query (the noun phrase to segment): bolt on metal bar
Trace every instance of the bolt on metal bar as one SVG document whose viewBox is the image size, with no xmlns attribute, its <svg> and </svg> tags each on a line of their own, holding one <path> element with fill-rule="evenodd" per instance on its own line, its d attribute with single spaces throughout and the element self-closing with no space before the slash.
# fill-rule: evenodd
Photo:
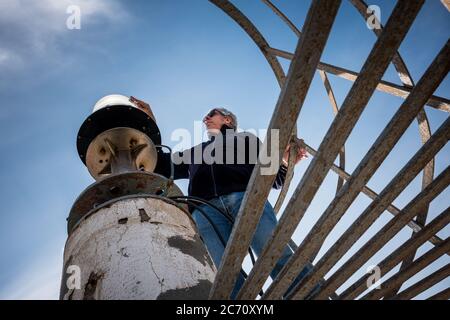
<svg viewBox="0 0 450 320">
<path fill-rule="evenodd" d="M 279 129 L 279 157 L 286 146 L 307 93 L 322 52 L 341 2 L 340 0 L 316 0 L 312 4 L 307 17 L 304 33 L 298 44 L 296 53 L 290 67 L 286 83 L 283 87 L 269 126 L 268 134 L 262 148 L 266 148 L 271 139 L 271 129 Z M 251 241 L 271 187 L 276 175 L 261 175 L 262 165 L 258 162 L 255 166 L 228 243 L 226 248 L 209 297 L 215 299 L 228 299 L 231 293 L 247 249 Z"/>
<path fill-rule="evenodd" d="M 374 200 L 334 244 L 320 260 L 313 271 L 299 283 L 298 289 L 295 295 L 298 300 L 307 295 L 317 281 L 318 277 L 328 270 L 332 268 L 331 264 L 336 263 L 353 245 L 385 210 L 388 205 L 403 191 L 429 161 L 448 141 L 450 134 L 450 116 L 447 119 L 425 145 L 421 147 L 418 151 L 389 183 L 380 194 L 378 198 Z M 309 236 L 304 240 L 309 240 Z"/>
<path fill-rule="evenodd" d="M 317 296 L 318 299 L 324 299 L 336 289 L 340 286 L 362 266 L 377 252 L 399 232 L 406 224 L 421 212 L 424 204 L 428 204 L 444 190 L 450 184 L 450 167 L 449 167 L 421 192 L 402 210 L 401 214 L 392 219 L 366 243 L 328 279 L 322 287 L 321 291 Z M 321 267 L 324 263 L 318 262 L 317 268 Z M 331 260 L 335 261 L 336 259 Z"/>
<path fill-rule="evenodd" d="M 450 223 L 450 208 L 447 208 L 420 231 L 414 235 L 395 250 L 380 262 L 376 264 L 379 268 L 381 274 L 386 274 L 390 271 L 411 252 L 413 252 L 427 241 L 431 235 L 441 230 Z M 365 274 L 340 294 L 339 299 L 346 300 L 355 299 L 367 289 L 367 281 L 371 274 Z"/>
<path fill-rule="evenodd" d="M 371 291 L 361 298 L 361 300 L 372 300 L 379 299 L 385 295 L 391 288 L 395 286 L 399 283 L 404 282 L 429 265 L 435 261 L 439 258 L 444 254 L 450 250 L 450 238 L 447 238 L 444 242 L 430 250 L 415 261 L 401 272 L 397 273 L 386 281 L 381 284 L 381 289 L 373 290 Z"/>
<path fill-rule="evenodd" d="M 335 158 L 342 147 L 363 111 L 388 65 L 419 11 L 424 1 L 398 1 L 383 33 L 377 41 L 363 66 L 362 71 L 345 99 L 339 112 L 331 125 L 320 146 L 316 156 L 311 162 L 307 170 L 290 200 L 284 213 L 280 220 L 278 225 L 268 243 L 242 288 L 243 292 L 249 291 L 243 298 L 254 298 L 259 291 L 258 287 L 263 284 L 274 263 L 281 255 L 283 247 L 291 236 L 306 211 L 332 165 Z M 296 272 L 309 260 L 309 255 L 303 255 L 300 260 L 290 260 L 281 273 L 269 288 L 269 293 L 265 297 L 270 298 L 282 295 L 289 284 L 297 276 Z M 288 272 L 290 266 L 299 261 L 301 262 L 297 269 L 293 268 Z M 299 255 L 299 251 L 306 245 L 302 244 L 299 248 L 293 258 Z M 248 288 L 253 280 L 251 294 Z"/>
<path fill-rule="evenodd" d="M 358 73 L 350 70 L 346 69 L 322 62 L 319 62 L 317 69 L 318 69 L 345 79 L 354 82 L 356 81 L 359 75 Z M 377 90 L 396 96 L 400 97 L 405 99 L 410 93 L 413 88 L 401 86 L 393 83 L 382 80 L 380 80 L 376 88 Z M 426 104 L 429 106 L 442 111 L 450 112 L 450 100 L 445 98 L 432 95 Z M 267 48 L 266 51 L 271 54 L 291 60 L 292 58 L 292 53 L 285 51 L 273 48 Z"/>
</svg>

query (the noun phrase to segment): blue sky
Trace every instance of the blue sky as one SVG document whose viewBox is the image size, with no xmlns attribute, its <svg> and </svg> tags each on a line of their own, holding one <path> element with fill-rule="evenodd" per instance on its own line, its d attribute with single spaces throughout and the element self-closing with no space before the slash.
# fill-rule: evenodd
<svg viewBox="0 0 450 320">
<path fill-rule="evenodd" d="M 0 220 L 0 299 L 21 298 L 41 299 L 58 297 L 63 249 L 66 238 L 66 218 L 75 199 L 93 180 L 77 155 L 75 143 L 77 131 L 97 100 L 107 94 L 117 93 L 135 96 L 151 103 L 161 132 L 163 143 L 173 146 L 178 142 L 170 140 L 172 132 L 179 128 L 194 129 L 194 125 L 212 106 L 226 106 L 237 114 L 241 129 L 266 129 L 279 94 L 279 88 L 272 71 L 254 43 L 227 15 L 207 1 L 110 1 L 64 0 L 22 1 L 3 0 L 0 4 L 0 144 L 2 150 L 0 196 L 2 205 Z M 450 27 L 449 14 L 438 0 L 427 0 L 401 47 L 400 51 L 416 83 L 448 38 Z M 321 61 L 359 71 L 376 39 L 356 10 L 345 0 L 342 4 Z M 347 142 L 347 172 L 354 169 L 403 100 L 376 91 Z M 299 135 L 310 145 L 317 149 L 333 118 L 332 110 L 317 72 L 298 120 Z M 255 0 L 235 0 L 235 4 L 252 19 L 273 47 L 293 52 L 297 41 L 296 37 L 262 2 Z M 415 121 L 368 184 L 378 193 L 421 145 Z M 294 239 L 298 244 L 334 196 L 337 176 L 330 172 L 294 235 Z M 325 243 L 325 248 L 333 243 L 370 202 L 366 196 L 360 195 Z M 279 1 L 274 1 L 299 27 L 303 25 L 310 1 Z M 409 237 L 411 230 L 405 229 L 366 264 L 374 264 Z M 71 3 L 81 7 L 81 30 L 66 29 L 67 8 Z M 352 82 L 329 75 L 339 106 L 351 87 Z M 421 177 L 417 177 L 395 201 L 396 206 L 402 208 L 420 189 Z M 449 205 L 450 192 L 448 188 L 431 204 L 428 222 Z M 432 131 L 436 130 L 449 114 L 426 107 Z M 369 230 L 362 241 L 355 244 L 344 259 L 392 217 L 385 212 Z M 450 148 L 447 144 L 436 157 L 436 176 L 449 164 Z M 396 1 L 373 1 L 381 10 L 381 20 L 385 23 Z M 449 257 L 443 257 L 411 280 L 420 278 L 450 262 Z M 306 159 L 297 166 L 290 195 L 310 162 Z M 449 98 L 450 83 L 448 76 L 434 94 Z M 448 278 L 419 297 L 426 297 L 449 286 Z M 383 79 L 400 84 L 392 65 Z M 450 234 L 448 227 L 439 233 L 443 239 Z M 418 252 L 422 254 L 432 247 L 426 243 Z M 177 181 L 180 187 L 186 191 L 187 181 Z M 287 74 L 288 61 L 280 59 Z M 269 197 L 273 204 L 277 194 L 275 190 Z"/>
</svg>

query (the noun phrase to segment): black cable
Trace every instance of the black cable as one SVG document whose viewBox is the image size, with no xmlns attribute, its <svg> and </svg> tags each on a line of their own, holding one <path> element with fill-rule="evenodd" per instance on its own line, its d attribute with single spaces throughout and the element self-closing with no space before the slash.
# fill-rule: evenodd
<svg viewBox="0 0 450 320">
<path fill-rule="evenodd" d="M 196 208 L 209 223 L 214 230 L 225 249 L 226 245 L 226 241 L 225 241 L 220 233 L 217 228 L 208 216 L 204 210 L 199 208 L 201 206 L 193 204 L 195 205 L 192 205 L 196 207 Z M 241 268 L 241 273 L 246 279 L 248 276 L 245 271 Z"/>
<path fill-rule="evenodd" d="M 202 214 L 208 221 L 220 239 L 225 249 L 226 243 L 223 238 L 219 233 L 214 224 L 202 209 L 198 208 L 201 206 L 192 203 L 192 201 L 195 201 L 211 207 L 216 210 L 221 214 L 233 225 L 234 223 L 234 219 L 228 212 L 226 213 L 213 204 L 206 200 L 193 196 L 176 196 L 172 197 L 168 197 L 168 198 L 178 202 L 180 201 L 189 202 L 189 204 L 193 206 L 202 213 Z M 256 261 L 253 252 L 250 247 L 248 250 L 253 266 Z M 241 269 L 241 273 L 243 273 L 244 277 L 247 278 L 247 275 L 243 269 Z M 259 294 L 263 296 L 264 292 L 261 290 Z"/>
<path fill-rule="evenodd" d="M 196 201 L 209 206 L 221 213 L 224 217 L 228 219 L 231 224 L 234 224 L 234 218 L 228 212 L 226 213 L 222 210 L 208 201 L 194 196 L 180 196 L 176 197 L 168 197 L 174 200 L 177 199 L 182 199 L 187 201 L 191 200 L 192 201 Z M 253 252 L 250 247 L 248 250 L 253 266 L 256 262 L 256 260 Z"/>
<path fill-rule="evenodd" d="M 209 206 L 221 213 L 224 216 L 233 224 L 234 222 L 234 218 L 227 212 L 225 212 L 215 205 L 208 201 L 198 197 L 192 196 L 174 196 L 172 197 L 167 197 L 170 199 L 184 199 L 198 202 Z"/>
</svg>

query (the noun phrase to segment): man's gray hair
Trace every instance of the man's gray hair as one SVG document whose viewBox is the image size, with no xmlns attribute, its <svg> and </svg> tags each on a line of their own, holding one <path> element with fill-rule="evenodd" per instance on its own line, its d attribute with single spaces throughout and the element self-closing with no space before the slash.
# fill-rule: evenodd
<svg viewBox="0 0 450 320">
<path fill-rule="evenodd" d="M 228 117 L 231 119 L 231 125 L 232 127 L 236 132 L 238 123 L 236 115 L 227 109 L 225 108 L 213 108 L 216 110 L 223 115 L 223 116 Z"/>
</svg>

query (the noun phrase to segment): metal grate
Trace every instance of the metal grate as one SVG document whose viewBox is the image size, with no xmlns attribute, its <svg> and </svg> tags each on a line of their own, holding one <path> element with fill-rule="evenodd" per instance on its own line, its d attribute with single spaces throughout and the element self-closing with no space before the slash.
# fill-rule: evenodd
<svg viewBox="0 0 450 320">
<path fill-rule="evenodd" d="M 429 223 L 425 225 L 429 204 L 450 184 L 450 170 L 448 166 L 440 175 L 434 178 L 434 157 L 447 142 L 450 135 L 450 121 L 448 117 L 436 132 L 431 132 L 424 105 L 450 113 L 450 100 L 432 94 L 448 73 L 450 66 L 450 45 L 448 41 L 429 66 L 422 78 L 415 85 L 406 66 L 397 50 L 423 5 L 424 0 L 398 0 L 385 26 L 374 31 L 378 39 L 359 73 L 321 62 L 320 58 L 340 6 L 341 0 L 313 0 L 301 32 L 270 0 L 262 0 L 299 38 L 295 52 L 291 53 L 271 47 L 253 23 L 228 0 L 209 0 L 241 26 L 259 48 L 272 69 L 281 88 L 281 92 L 270 122 L 266 141 L 271 141 L 270 129 L 279 129 L 280 151 L 296 139 L 296 122 L 315 72 L 319 72 L 329 98 L 335 117 L 317 151 L 304 142 L 305 147 L 313 159 L 288 202 L 277 227 L 240 291 L 237 299 L 255 299 L 287 243 L 292 243 L 291 237 L 330 169 L 339 174 L 335 197 L 303 240 L 286 266 L 265 292 L 263 299 L 280 299 L 302 267 L 314 261 L 326 238 L 361 192 L 371 198 L 372 202 L 314 266 L 312 270 L 296 287 L 288 299 L 355 299 L 367 290 L 366 281 L 369 275 L 359 279 L 338 296 L 334 292 L 405 226 L 409 226 L 414 232 L 411 238 L 378 264 L 382 274 L 386 274 L 401 262 L 400 270 L 383 283 L 382 289 L 369 291 L 362 299 L 411 299 L 450 275 L 449 265 L 445 266 L 407 289 L 399 293 L 400 286 L 412 276 L 450 251 L 449 239 L 441 239 L 435 234 L 450 223 L 449 207 Z M 210 299 L 228 299 L 230 295 L 273 183 L 275 176 L 260 175 L 261 166 L 256 164 L 210 295 Z M 348 174 L 345 169 L 345 143 L 375 90 L 404 98 L 403 103 L 353 172 Z M 422 146 L 381 192 L 377 193 L 365 186 L 414 119 L 418 120 Z M 384 211 L 390 212 L 394 217 L 328 279 L 323 278 Z M 391 203 L 421 171 L 422 173 L 422 191 L 401 210 Z M 328 78 L 330 74 L 352 81 L 353 85 L 339 109 Z M 277 213 L 284 202 L 293 176 L 293 157 L 290 157 L 286 182 L 274 207 Z M 394 66 L 403 85 L 383 81 L 382 77 L 391 62 Z M 362 0 L 349 0 L 362 17 L 367 20 L 367 6 Z M 417 249 L 428 240 L 435 247 L 414 261 Z M 286 76 L 277 57 L 291 59 L 289 71 Z M 447 289 L 431 297 L 435 299 L 450 299 L 450 293 Z M 339 166 L 333 164 L 339 156 Z"/>
</svg>

